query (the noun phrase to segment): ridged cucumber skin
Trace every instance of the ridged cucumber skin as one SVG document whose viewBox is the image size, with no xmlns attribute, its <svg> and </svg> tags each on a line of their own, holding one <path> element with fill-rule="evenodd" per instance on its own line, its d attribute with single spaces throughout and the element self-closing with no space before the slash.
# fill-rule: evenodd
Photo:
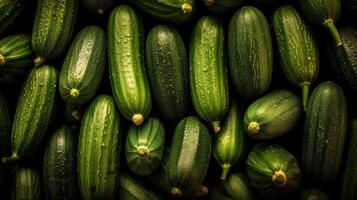
<svg viewBox="0 0 357 200">
<path fill-rule="evenodd" d="M 101 95 L 94 99 L 85 112 L 81 125 L 79 138 L 77 158 L 77 167 L 79 186 L 82 199 L 114 199 L 117 192 L 119 176 L 119 159 L 121 138 L 120 134 L 120 119 L 119 114 L 116 109 L 115 101 L 111 96 Z"/>
<path fill-rule="evenodd" d="M 243 120 L 239 109 L 235 100 L 231 101 L 231 107 L 228 113 L 227 117 L 225 121 L 222 129 L 217 137 L 213 146 L 213 155 L 217 162 L 219 163 L 223 170 L 221 175 L 221 179 L 225 180 L 227 175 L 228 175 L 231 168 L 243 155 L 245 147 L 245 137 Z"/>
<path fill-rule="evenodd" d="M 191 36 L 190 53 L 190 82 L 191 96 L 195 109 L 200 117 L 206 121 L 211 123 L 216 133 L 220 131 L 220 122 L 225 116 L 229 108 L 229 90 L 227 74 L 227 65 L 225 51 L 225 35 L 223 25 L 216 18 L 208 16 L 203 16 L 195 25 Z"/>
<path fill-rule="evenodd" d="M 263 13 L 255 7 L 250 6 L 246 6 L 239 9 L 233 16 L 230 22 L 228 34 L 228 47 L 230 67 L 231 76 L 234 86 L 240 95 L 247 99 L 252 99 L 260 96 L 266 92 L 269 89 L 272 77 L 273 67 L 273 56 L 272 39 L 269 24 Z"/>
<path fill-rule="evenodd" d="M 82 3 L 84 7 L 92 13 L 98 14 L 101 15 L 111 7 L 114 1 L 115 0 L 82 0 Z"/>
<path fill-rule="evenodd" d="M 154 88 L 153 96 L 162 114 L 171 121 L 176 121 L 188 114 L 190 101 L 188 76 L 188 62 L 186 50 L 184 43 L 178 31 L 174 27 L 165 25 L 157 25 L 148 33 L 146 44 L 146 56 L 148 76 L 152 88 Z"/>
<path fill-rule="evenodd" d="M 310 85 L 314 82 L 317 77 L 319 70 L 319 57 L 317 44 L 313 37 L 309 28 L 305 23 L 295 8 L 289 5 L 279 7 L 273 14 L 272 21 L 278 48 L 278 52 L 281 64 L 285 76 L 291 84 L 302 88 L 302 99 L 304 110 L 306 110 L 306 106 L 308 102 L 309 90 Z"/>
<path fill-rule="evenodd" d="M 140 125 L 150 112 L 152 105 L 152 99 L 148 81 L 145 70 L 144 51 L 144 40 L 143 25 L 140 17 L 133 8 L 127 5 L 122 5 L 115 8 L 110 15 L 108 26 L 109 60 L 109 70 L 111 83 L 113 94 L 120 112 L 127 119 L 134 122 L 135 125 Z"/>
<path fill-rule="evenodd" d="M 139 127 L 132 125 L 129 130 L 126 138 L 125 151 L 126 158 L 128 166 L 133 173 L 140 175 L 148 175 L 156 171 L 160 164 L 163 156 L 165 143 L 165 130 L 163 125 L 158 118 L 149 118 Z"/>
<path fill-rule="evenodd" d="M 251 186 L 257 189 L 260 194 L 265 198 L 272 199 L 286 199 L 294 195 L 300 184 L 301 174 L 300 168 L 295 157 L 283 148 L 277 145 L 270 145 L 263 143 L 259 143 L 261 144 L 256 145 L 253 149 L 249 154 L 246 163 L 247 173 L 251 183 Z"/>
<path fill-rule="evenodd" d="M 9 111 L 8 107 L 8 103 L 3 93 L 0 92 L 0 148 L 1 152 L 7 152 L 8 148 L 10 147 L 11 141 L 11 125 L 12 121 L 11 120 Z"/>
<path fill-rule="evenodd" d="M 357 153 L 357 148 L 356 144 L 357 140 L 357 119 L 354 119 L 351 124 L 351 126 L 348 139 L 349 143 L 347 157 L 345 167 L 343 171 L 341 189 L 339 193 L 340 194 L 340 198 L 346 200 L 356 200 L 357 198 L 357 189 L 356 191 L 357 185 L 357 159 L 356 161 L 355 156 Z"/>
<path fill-rule="evenodd" d="M 159 20 L 173 23 L 178 24 L 189 21 L 193 16 L 196 10 L 196 0 L 130 0 L 130 2 L 134 4 L 141 9 Z"/>
<path fill-rule="evenodd" d="M 206 175 L 210 159 L 211 151 L 211 138 L 207 128 L 197 117 L 189 116 L 180 121 L 175 130 L 172 140 L 168 161 L 167 174 L 172 186 L 171 193 L 172 196 L 181 196 L 187 194 L 193 193 L 199 189 Z"/>
<path fill-rule="evenodd" d="M 242 4 L 243 4 L 244 1 L 242 0 L 202 0 L 203 2 L 207 7 L 210 11 L 217 13 L 223 14 L 236 8 Z"/>
<path fill-rule="evenodd" d="M 347 110 L 346 99 L 343 90 L 338 85 L 330 81 L 319 84 L 314 90 L 309 101 L 304 123 L 304 131 L 302 145 L 302 165 L 303 171 L 309 179 L 310 182 L 314 182 L 322 186 L 325 186 L 333 182 L 337 174 L 341 164 L 347 126 Z"/>
<path fill-rule="evenodd" d="M 16 81 L 17 76 L 24 74 L 26 69 L 32 62 L 32 56 L 31 58 L 32 53 L 30 40 L 30 36 L 23 34 L 19 34 L 15 35 L 11 35 L 4 38 L 0 40 L 0 81 L 7 82 L 12 82 Z"/>
<path fill-rule="evenodd" d="M 254 194 L 251 188 L 250 183 L 248 178 L 245 174 L 241 173 L 235 173 L 231 175 L 230 175 L 228 179 L 224 182 L 224 188 L 225 190 L 233 200 L 254 200 L 255 198 L 253 194 Z"/>
<path fill-rule="evenodd" d="M 42 199 L 42 192 L 41 188 L 42 186 L 40 174 L 34 169 L 26 167 L 20 167 L 14 171 L 13 180 L 11 188 L 11 194 L 12 200 L 26 200 L 24 199 L 33 200 L 38 200 Z"/>
<path fill-rule="evenodd" d="M 119 199 L 124 200 L 162 200 L 162 198 L 157 194 L 152 191 L 146 187 L 140 182 L 128 174 L 124 173 L 119 176 L 119 190 L 118 195 Z"/>
<path fill-rule="evenodd" d="M 275 90 L 258 99 L 251 104 L 247 109 L 244 116 L 244 127 L 246 131 L 249 136 L 255 139 L 268 139 L 280 136 L 287 133 L 295 128 L 299 120 L 303 113 L 301 101 L 294 93 L 286 90 Z"/>
<path fill-rule="evenodd" d="M 75 25 L 76 18 L 77 14 L 78 0 L 37 0 L 37 7 L 34 22 L 32 33 L 32 38 L 31 42 L 33 51 L 37 57 L 34 61 L 36 66 L 41 65 L 44 61 L 52 60 L 62 55 L 67 46 L 70 41 Z"/>
<path fill-rule="evenodd" d="M 77 148 L 77 141 L 76 136 L 70 128 L 66 126 L 62 126 L 56 130 L 50 138 L 48 142 L 45 150 L 43 166 L 43 172 L 44 188 L 46 199 L 59 199 L 76 199 L 77 191 L 76 159 Z"/>
<path fill-rule="evenodd" d="M 23 1 L 21 0 L 2 0 L 0 3 L 0 33 L 3 33 L 9 26 L 13 25 L 13 23 L 22 11 L 24 7 Z"/>
<path fill-rule="evenodd" d="M 62 66 L 59 79 L 59 90 L 62 98 L 66 103 L 74 105 L 82 105 L 90 100 L 95 94 L 101 82 L 105 66 L 106 66 L 107 53 L 107 41 L 105 32 L 100 26 L 88 26 L 80 31 L 73 41 Z"/>
<path fill-rule="evenodd" d="M 56 107 L 56 98 L 58 79 L 58 71 L 53 67 L 48 65 L 44 65 L 40 67 L 32 69 L 29 74 L 23 85 L 18 102 L 12 127 L 11 139 L 12 149 L 12 156 L 9 158 L 3 158 L 3 161 L 10 159 L 9 161 L 14 160 L 23 159 L 32 156 L 41 142 L 45 134 Z"/>
<path fill-rule="evenodd" d="M 330 198 L 323 192 L 319 190 L 311 188 L 306 188 L 308 189 L 304 189 L 299 195 L 298 200 L 329 200 Z M 348 199 L 343 199 L 346 200 Z"/>
</svg>

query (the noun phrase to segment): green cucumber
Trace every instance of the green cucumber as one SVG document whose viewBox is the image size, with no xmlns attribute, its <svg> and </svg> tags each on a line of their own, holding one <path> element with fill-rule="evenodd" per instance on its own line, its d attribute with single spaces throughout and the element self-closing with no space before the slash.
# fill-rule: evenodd
<svg viewBox="0 0 357 200">
<path fill-rule="evenodd" d="M 277 145 L 271 145 L 260 143 L 254 147 L 248 156 L 246 163 L 247 171 L 250 181 L 252 186 L 257 189 L 260 194 L 265 198 L 270 199 L 286 199 L 293 196 L 300 184 L 301 174 L 299 166 L 295 157 L 283 148 Z"/>
<path fill-rule="evenodd" d="M 93 100 L 89 107 L 85 111 L 81 125 L 79 138 L 77 158 L 77 167 L 79 186 L 82 199 L 114 199 L 117 191 L 119 175 L 119 161 L 121 137 L 120 134 L 120 118 L 113 97 L 105 95 L 100 95 Z"/>
<path fill-rule="evenodd" d="M 342 45 L 342 41 L 338 32 L 334 24 L 335 23 L 337 22 L 340 16 L 341 12 L 341 0 L 299 0 L 300 6 L 304 14 L 309 21 L 317 25 L 322 25 L 329 31 L 333 38 L 337 47 Z"/>
<path fill-rule="evenodd" d="M 224 188 L 225 190 L 233 200 L 254 200 L 255 198 L 253 194 L 254 194 L 251 188 L 250 183 L 248 178 L 245 174 L 241 173 L 237 173 L 230 175 L 228 179 L 224 183 Z"/>
<path fill-rule="evenodd" d="M 329 200 L 329 197 L 323 192 L 319 190 L 311 188 L 306 188 L 308 189 L 305 189 L 301 192 L 300 193 L 298 199 L 301 200 Z M 346 200 L 345 198 L 344 200 Z"/>
<path fill-rule="evenodd" d="M 227 65 L 225 53 L 225 35 L 223 27 L 223 24 L 213 17 L 205 16 L 200 19 L 195 25 L 191 36 L 190 53 L 190 85 L 193 104 L 199 116 L 206 121 L 212 124 L 214 130 L 217 134 L 221 129 L 220 124 L 221 120 L 223 120 L 229 108 L 229 91 L 227 73 Z"/>
<path fill-rule="evenodd" d="M 91 12 L 97 14 L 101 15 L 111 7 L 114 1 L 115 0 L 82 0 L 82 3 L 85 8 Z"/>
<path fill-rule="evenodd" d="M 43 62 L 54 59 L 62 55 L 67 46 L 70 41 L 74 28 L 77 14 L 78 0 L 37 0 L 37 7 L 32 33 L 32 48 L 37 57 L 34 60 L 35 66 L 40 66 Z"/>
<path fill-rule="evenodd" d="M 214 157 L 223 169 L 221 176 L 221 180 L 225 180 L 227 175 L 228 175 L 231 168 L 243 155 L 244 150 L 245 146 L 244 129 L 243 121 L 240 113 L 237 107 L 237 104 L 234 99 L 231 104 L 232 104 L 228 114 L 226 120 L 220 133 L 217 137 L 215 142 L 213 146 L 213 153 Z"/>
<path fill-rule="evenodd" d="M 24 7 L 24 5 L 23 0 L 4 0 L 0 1 L 0 34 L 1 34 L 9 27 L 14 24 L 15 19 L 17 18 L 22 11 Z"/>
<path fill-rule="evenodd" d="M 243 4 L 244 0 L 202 0 L 205 5 L 206 5 L 209 10 L 216 13 L 220 13 L 223 14 L 227 12 L 236 8 L 242 4 Z"/>
<path fill-rule="evenodd" d="M 7 82 L 13 82 L 21 75 L 25 72 L 27 68 L 32 62 L 31 55 L 32 53 L 30 41 L 30 36 L 23 34 L 19 34 L 15 35 L 11 35 L 4 38 L 0 40 L 0 81 Z"/>
<path fill-rule="evenodd" d="M 164 116 L 171 121 L 176 121 L 182 118 L 188 113 L 190 100 L 189 94 L 188 77 L 188 62 L 184 43 L 178 31 L 173 26 L 160 25 L 156 26 L 149 32 L 146 43 L 146 56 L 148 75 L 152 88 L 156 88 L 153 94 L 159 109 Z"/>
<path fill-rule="evenodd" d="M 162 21 L 166 21 L 171 22 L 178 24 L 185 22 L 190 20 L 194 14 L 196 9 L 195 0 L 130 0 L 130 1 L 145 12 Z"/>
<path fill-rule="evenodd" d="M 53 66 L 44 65 L 40 67 L 32 69 L 29 74 L 23 85 L 17 105 L 16 111 L 12 127 L 11 139 L 12 153 L 12 157 L 3 158 L 2 161 L 5 162 L 28 158 L 35 152 L 42 140 L 45 134 L 56 107 L 56 94 L 58 78 L 58 72 Z"/>
<path fill-rule="evenodd" d="M 38 200 L 42 199 L 41 182 L 40 174 L 35 170 L 31 168 L 25 167 L 20 167 L 16 169 L 15 169 L 12 182 L 11 190 L 11 194 L 12 200 Z"/>
<path fill-rule="evenodd" d="M 11 143 L 11 120 L 8 105 L 9 105 L 7 101 L 5 100 L 7 100 L 3 94 L 3 93 L 0 92 L 0 151 L 3 152 L 7 152 L 8 149 Z M 2 154 L 1 152 L 0 155 Z"/>
<path fill-rule="evenodd" d="M 319 59 L 318 48 L 309 28 L 305 23 L 295 8 L 289 5 L 285 5 L 278 8 L 273 14 L 273 28 L 275 32 L 275 37 L 277 41 L 281 65 L 284 73 L 289 82 L 294 85 L 302 88 L 302 97 L 303 107 L 305 111 L 308 101 L 309 91 L 310 85 L 316 80 L 319 70 Z"/>
<path fill-rule="evenodd" d="M 126 138 L 125 151 L 126 158 L 128 166 L 133 173 L 140 175 L 148 175 L 154 172 L 159 166 L 161 162 L 163 156 L 165 143 L 165 130 L 163 125 L 158 118 L 148 118 L 144 124 L 139 127 L 132 125 L 129 130 Z"/>
<path fill-rule="evenodd" d="M 250 6 L 246 6 L 239 9 L 233 16 L 230 22 L 228 34 L 228 44 L 230 67 L 231 75 L 233 83 L 236 89 L 241 96 L 247 99 L 252 99 L 260 96 L 268 90 L 271 82 L 273 69 L 273 54 L 272 41 L 269 24 L 263 13 L 255 7 Z"/>
<path fill-rule="evenodd" d="M 249 136 L 255 139 L 268 139 L 283 135 L 294 129 L 303 113 L 302 108 L 301 101 L 298 96 L 293 93 L 289 91 L 283 90 L 276 90 L 271 92 L 255 101 L 248 107 L 244 116 L 244 127 L 246 131 Z"/>
<path fill-rule="evenodd" d="M 109 69 L 112 91 L 120 112 L 125 118 L 133 122 L 137 126 L 141 125 L 150 112 L 152 104 L 151 94 L 145 70 L 143 32 L 143 27 L 141 19 L 134 9 L 126 5 L 117 6 L 112 12 L 108 24 L 109 60 Z"/>
<path fill-rule="evenodd" d="M 43 170 L 44 186 L 45 194 L 47 199 L 75 199 L 77 190 L 76 161 L 77 141 L 76 136 L 72 130 L 66 126 L 62 126 L 53 133 L 48 142 L 45 150 L 43 166 Z"/>
<path fill-rule="evenodd" d="M 209 191 L 209 200 L 232 200 L 232 198 L 227 194 L 226 193 L 222 187 L 214 185 L 214 186 L 211 187 Z"/>
<path fill-rule="evenodd" d="M 89 101 L 95 94 L 101 82 L 106 62 L 106 54 L 107 48 L 106 33 L 101 27 L 95 26 L 88 26 L 79 32 L 75 38 L 68 52 L 61 69 L 59 80 L 59 90 L 62 98 L 66 103 L 76 105 L 81 105 Z"/>
<path fill-rule="evenodd" d="M 308 105 L 304 123 L 304 131 L 302 145 L 302 167 L 305 174 L 309 181 L 325 186 L 333 182 L 337 174 L 341 164 L 347 126 L 347 110 L 346 99 L 343 90 L 335 83 L 329 81 L 319 84 L 314 90 Z"/>
<path fill-rule="evenodd" d="M 172 197 L 176 197 L 188 194 L 193 193 L 200 189 L 202 183 L 206 175 L 209 163 L 211 152 L 211 138 L 208 130 L 202 122 L 197 117 L 189 116 L 180 121 L 175 130 L 172 140 L 167 166 L 167 174 L 172 186 L 171 193 Z"/>
</svg>

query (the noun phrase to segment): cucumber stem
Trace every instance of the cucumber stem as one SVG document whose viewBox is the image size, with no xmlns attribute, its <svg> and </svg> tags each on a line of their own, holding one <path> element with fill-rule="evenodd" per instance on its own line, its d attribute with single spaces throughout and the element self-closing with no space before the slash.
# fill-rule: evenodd
<svg viewBox="0 0 357 200">
<path fill-rule="evenodd" d="M 247 131 L 249 134 L 256 135 L 259 133 L 260 129 L 259 123 L 255 122 L 250 122 L 248 126 Z"/>
<path fill-rule="evenodd" d="M 104 10 L 100 8 L 99 8 L 97 12 L 97 13 L 101 15 L 104 14 Z"/>
<path fill-rule="evenodd" d="M 139 126 L 143 123 L 144 119 L 143 115 L 141 114 L 134 114 L 132 118 L 132 120 L 134 124 L 134 125 Z"/>
<path fill-rule="evenodd" d="M 182 5 L 181 8 L 182 12 L 185 14 L 191 13 L 193 9 L 191 5 L 186 3 Z"/>
<path fill-rule="evenodd" d="M 3 157 L 2 160 L 3 163 L 7 163 L 17 161 L 21 159 L 16 155 L 18 154 L 14 153 L 9 157 Z"/>
<path fill-rule="evenodd" d="M 39 56 L 37 57 L 33 60 L 35 65 L 35 67 L 39 67 L 41 65 L 45 62 L 45 59 Z"/>
<path fill-rule="evenodd" d="M 287 183 L 288 182 L 285 172 L 284 172 L 281 170 L 277 171 L 276 171 L 272 178 L 273 183 L 279 187 L 284 187 Z"/>
<path fill-rule="evenodd" d="M 79 91 L 76 89 L 74 88 L 70 90 L 70 97 L 75 98 L 77 98 L 79 95 Z"/>
<path fill-rule="evenodd" d="M 208 194 L 209 190 L 207 186 L 201 185 L 197 191 L 196 190 L 195 196 L 204 196 Z"/>
<path fill-rule="evenodd" d="M 71 114 L 73 118 L 77 121 L 80 121 L 81 119 L 81 115 L 80 111 L 76 110 L 73 110 Z"/>
<path fill-rule="evenodd" d="M 302 96 L 303 110 L 306 111 L 309 98 L 309 92 L 310 84 L 309 82 L 305 82 L 303 83 L 302 83 L 300 87 L 302 88 Z"/>
<path fill-rule="evenodd" d="M 221 128 L 220 125 L 220 121 L 214 121 L 213 123 L 212 121 L 212 126 L 214 130 L 215 134 L 216 133 L 220 132 Z"/>
<path fill-rule="evenodd" d="M 179 197 L 183 195 L 183 193 L 181 189 L 177 187 L 172 187 L 171 192 L 171 196 L 175 198 L 175 197 Z"/>
<path fill-rule="evenodd" d="M 0 54 L 0 66 L 3 66 L 5 63 L 5 57 L 4 56 Z"/>
<path fill-rule="evenodd" d="M 226 164 L 222 166 L 221 180 L 224 181 L 225 181 L 227 176 L 229 173 L 231 166 L 228 164 Z"/>
<path fill-rule="evenodd" d="M 137 150 L 137 155 L 138 153 L 139 157 L 144 159 L 148 158 L 150 152 L 148 148 L 144 146 L 139 146 Z"/>
<path fill-rule="evenodd" d="M 334 24 L 334 21 L 332 19 L 328 19 L 324 21 L 323 24 L 328 30 L 332 36 L 336 44 L 336 46 L 340 46 L 342 45 L 342 41 L 337 29 Z"/>
</svg>

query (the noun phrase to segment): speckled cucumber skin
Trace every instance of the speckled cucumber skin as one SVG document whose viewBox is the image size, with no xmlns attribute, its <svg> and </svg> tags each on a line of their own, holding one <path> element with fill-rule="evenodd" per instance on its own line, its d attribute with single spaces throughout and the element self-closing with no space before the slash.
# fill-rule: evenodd
<svg viewBox="0 0 357 200">
<path fill-rule="evenodd" d="M 13 179 L 11 189 L 12 200 L 38 200 L 42 199 L 42 191 L 41 187 L 42 187 L 40 174 L 34 169 L 26 167 L 20 167 L 14 170 Z"/>
<path fill-rule="evenodd" d="M 82 2 L 83 6 L 89 10 L 90 12 L 101 15 L 111 7 L 114 2 L 114 0 L 82 0 Z"/>
</svg>

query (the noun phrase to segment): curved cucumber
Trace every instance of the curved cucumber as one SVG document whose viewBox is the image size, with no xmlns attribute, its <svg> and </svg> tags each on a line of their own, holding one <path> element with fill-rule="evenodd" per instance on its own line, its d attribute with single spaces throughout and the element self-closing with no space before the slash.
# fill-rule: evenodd
<svg viewBox="0 0 357 200">
<path fill-rule="evenodd" d="M 219 13 L 223 14 L 227 12 L 236 8 L 243 3 L 243 0 L 202 0 L 205 5 L 206 5 L 208 9 L 216 13 Z"/>
<path fill-rule="evenodd" d="M 12 185 L 11 188 L 12 200 L 38 200 L 42 199 L 41 197 L 42 193 L 41 188 L 42 187 L 41 180 L 39 173 L 35 170 L 31 168 L 25 167 L 21 167 L 17 169 L 16 168 L 13 177 Z"/>
<path fill-rule="evenodd" d="M 254 194 L 251 188 L 250 183 L 247 176 L 244 174 L 240 173 L 236 173 L 231 175 L 230 175 L 228 179 L 224 183 L 224 188 L 227 193 L 231 196 L 233 200 L 254 200 L 255 198 L 253 194 Z"/>
<path fill-rule="evenodd" d="M 97 14 L 101 15 L 111 7 L 114 1 L 115 0 L 82 0 L 82 2 L 85 8 L 91 12 Z"/>
<path fill-rule="evenodd" d="M 22 11 L 24 7 L 24 5 L 23 0 L 4 0 L 0 1 L 0 34 L 1 34 L 9 27 L 14 24 L 15 19 L 17 18 Z"/>
</svg>

